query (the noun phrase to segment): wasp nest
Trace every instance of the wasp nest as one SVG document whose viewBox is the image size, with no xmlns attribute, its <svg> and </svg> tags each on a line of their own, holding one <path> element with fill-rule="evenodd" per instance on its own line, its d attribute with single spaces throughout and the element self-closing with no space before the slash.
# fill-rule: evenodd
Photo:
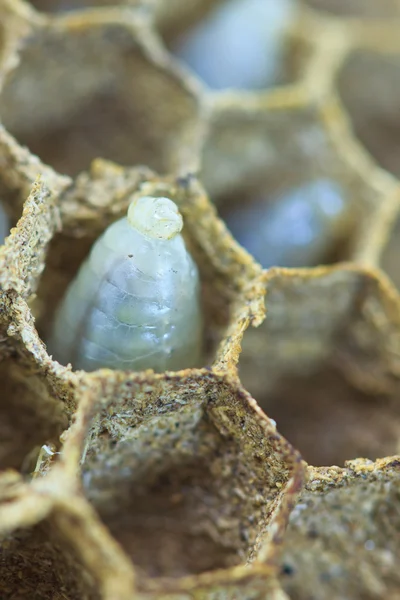
<svg viewBox="0 0 400 600">
<path fill-rule="evenodd" d="M 396 599 L 400 594 L 400 445 L 399 379 L 400 375 L 400 216 L 400 130 L 398 120 L 400 89 L 400 3 L 396 0 L 282 2 L 250 0 L 244 9 L 240 0 L 146 1 L 0 0 L 0 184 L 2 244 L 0 251 L 0 411 L 0 597 L 5 599 L 222 600 Z M 134 197 L 171 199 L 183 217 L 183 240 L 198 272 L 202 322 L 201 359 L 196 368 L 158 373 L 101 369 L 86 373 L 56 360 L 46 349 L 61 302 L 94 243 L 111 224 L 124 216 Z M 263 268 L 237 241 L 253 252 Z"/>
</svg>

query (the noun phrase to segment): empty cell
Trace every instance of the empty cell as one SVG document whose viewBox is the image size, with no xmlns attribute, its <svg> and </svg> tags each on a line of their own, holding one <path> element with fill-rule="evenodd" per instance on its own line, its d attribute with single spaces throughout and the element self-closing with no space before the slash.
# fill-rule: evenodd
<svg viewBox="0 0 400 600">
<path fill-rule="evenodd" d="M 143 36 L 139 31 L 144 25 L 136 20 L 132 11 L 108 20 L 92 19 L 90 11 L 74 12 L 35 30 L 20 50 L 18 64 L 6 77 L 0 97 L 0 117 L 7 130 L 32 152 L 61 173 L 74 175 L 88 168 L 94 158 L 102 157 L 126 165 L 145 164 L 162 172 L 183 168 L 185 159 L 190 160 L 197 143 L 198 123 L 198 101 L 193 91 L 188 88 L 177 73 L 171 72 L 159 52 L 144 48 Z"/>
<path fill-rule="evenodd" d="M 0 469 L 14 468 L 29 472 L 34 470 L 34 460 L 32 465 L 31 457 L 37 455 L 41 446 L 49 440 L 57 441 L 61 433 L 67 426 L 67 418 L 61 402 L 56 400 L 43 376 L 32 374 L 11 360 L 6 360 L 1 363 L 1 379 L 4 392 L 1 396 L 0 409 Z"/>
<path fill-rule="evenodd" d="M 351 54 L 340 71 L 337 82 L 342 101 L 350 116 L 355 135 L 365 148 L 381 166 L 396 175 L 400 175 L 400 156 L 399 152 L 400 142 L 400 102 L 400 54 L 390 53 L 381 53 L 370 50 L 358 50 Z"/>
</svg>

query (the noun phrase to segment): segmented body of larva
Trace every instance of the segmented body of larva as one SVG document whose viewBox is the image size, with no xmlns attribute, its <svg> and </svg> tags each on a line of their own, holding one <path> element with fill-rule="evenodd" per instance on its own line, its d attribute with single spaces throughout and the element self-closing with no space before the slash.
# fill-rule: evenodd
<svg viewBox="0 0 400 600">
<path fill-rule="evenodd" d="M 273 266 L 296 267 L 312 266 L 324 259 L 326 254 L 338 238 L 343 236 L 349 221 L 349 210 L 342 191 L 338 185 L 327 179 L 319 179 L 294 189 L 271 202 L 261 199 L 244 206 L 231 209 L 225 219 L 230 230 L 240 244 L 248 250 L 264 268 L 268 268 Z"/>
<path fill-rule="evenodd" d="M 71 362 L 74 368 L 90 371 L 103 367 L 127 370 L 140 370 L 151 368 L 158 372 L 198 365 L 201 353 L 202 323 L 199 296 L 199 280 L 197 267 L 188 252 L 181 234 L 182 218 L 175 204 L 167 198 L 140 197 L 129 205 L 128 216 L 111 225 L 95 243 L 88 258 L 78 272 L 57 312 L 49 348 L 55 359 L 65 364 Z"/>
</svg>

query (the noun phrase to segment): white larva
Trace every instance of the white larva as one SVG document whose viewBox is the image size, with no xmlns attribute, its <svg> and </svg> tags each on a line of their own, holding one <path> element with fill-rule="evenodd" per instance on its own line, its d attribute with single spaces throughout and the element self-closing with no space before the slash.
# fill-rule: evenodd
<svg viewBox="0 0 400 600">
<path fill-rule="evenodd" d="M 336 240 L 342 237 L 349 220 L 348 205 L 340 187 L 329 179 L 319 179 L 296 188 L 276 199 L 271 203 L 263 199 L 251 203 L 251 204 L 232 209 L 226 217 L 228 227 L 239 243 L 249 251 L 263 267 L 268 268 L 273 266 L 296 267 L 313 266 L 323 259 Z"/>
<path fill-rule="evenodd" d="M 282 33 L 291 19 L 294 6 L 293 0 L 227 0 L 215 7 L 203 21 L 181 37 L 174 45 L 173 52 L 194 70 L 207 85 L 214 89 L 236 88 L 241 89 L 255 89 L 267 87 L 275 83 L 281 68 L 284 41 Z"/>
<path fill-rule="evenodd" d="M 180 232 L 183 225 L 182 218 L 174 202 L 168 198 L 142 196 L 132 201 L 126 217 L 112 224 L 94 244 L 90 253 L 68 290 L 56 314 L 49 350 L 58 361 L 64 364 L 71 362 L 74 368 L 89 371 L 104 367 L 135 371 L 151 368 L 158 372 L 198 366 L 201 352 L 202 324 L 199 294 L 199 278 L 197 268 L 186 248 Z"/>
</svg>

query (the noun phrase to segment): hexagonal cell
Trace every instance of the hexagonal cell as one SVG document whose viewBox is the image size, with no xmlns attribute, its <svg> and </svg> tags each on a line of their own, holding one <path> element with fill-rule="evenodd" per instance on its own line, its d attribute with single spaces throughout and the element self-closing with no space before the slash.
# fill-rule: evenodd
<svg viewBox="0 0 400 600">
<path fill-rule="evenodd" d="M 179 423 L 175 417 L 162 417 L 162 421 L 146 428 L 157 437 L 160 436 L 160 448 L 156 455 L 148 458 L 143 457 L 139 466 L 139 454 L 144 452 L 143 442 L 125 439 L 115 453 L 121 463 L 131 462 L 126 471 L 134 476 L 127 482 L 115 481 L 118 492 L 118 504 L 107 502 L 107 506 L 102 506 L 101 499 L 96 499 L 97 494 L 105 495 L 107 489 L 114 487 L 110 481 L 105 481 L 104 469 L 119 467 L 111 464 L 102 451 L 101 465 L 88 459 L 83 475 L 89 497 L 113 535 L 121 544 L 137 566 L 149 577 L 171 576 L 180 577 L 235 565 L 244 560 L 243 540 L 239 536 L 245 537 L 246 523 L 251 515 L 257 515 L 260 509 L 254 505 L 247 508 L 245 522 L 238 521 L 234 510 L 223 510 L 224 502 L 231 496 L 243 499 L 250 493 L 249 484 L 241 481 L 245 476 L 246 466 L 240 466 L 238 451 L 233 447 L 222 447 L 214 428 L 201 423 L 196 431 L 185 440 L 185 451 L 171 452 L 171 437 L 174 430 L 184 434 L 194 428 L 201 416 L 197 414 L 181 418 Z M 124 458 L 123 448 L 130 444 L 131 459 Z M 162 453 L 171 454 L 168 461 L 162 461 Z M 230 476 L 234 471 L 237 478 L 234 483 Z M 176 432 L 173 447 L 178 443 Z M 222 477 L 216 477 L 216 472 L 222 472 Z M 253 533 L 250 542 L 255 540 Z M 219 488 L 225 488 L 222 494 Z"/>
<path fill-rule="evenodd" d="M 71 600 L 96 600 L 101 599 L 90 576 L 83 568 L 78 556 L 66 548 L 65 540 L 59 537 L 51 524 L 46 522 L 34 527 L 15 531 L 14 533 L 0 541 L 0 591 L 4 599 L 18 598 L 22 600 L 30 600 L 34 598 L 40 598 L 44 600 L 66 599 Z"/>
<path fill-rule="evenodd" d="M 398 289 L 400 289 L 400 273 L 399 264 L 400 242 L 400 218 L 397 217 L 392 229 L 388 240 L 383 250 L 380 261 L 380 265 L 383 270 L 391 279 Z"/>
<path fill-rule="evenodd" d="M 196 93 L 172 66 L 149 32 L 145 20 L 135 16 L 135 11 L 120 13 L 111 9 L 98 12 L 82 11 L 38 25 L 25 40 L 19 56 L 21 61 L 6 79 L 0 98 L 0 116 L 7 129 L 34 153 L 61 173 L 75 174 L 87 168 L 93 159 L 100 156 L 128 165 L 147 164 L 163 172 L 189 169 L 195 166 L 199 129 L 199 103 Z"/>
<path fill-rule="evenodd" d="M 0 469 L 12 468 L 21 469 L 26 472 L 33 470 L 35 460 L 30 461 L 30 455 L 37 453 L 40 446 L 50 440 L 57 441 L 60 435 L 67 425 L 67 420 L 62 402 L 54 397 L 53 392 L 43 376 L 31 372 L 10 357 L 0 363 L 0 373 L 3 391 L 1 395 L 0 410 Z"/>
<path fill-rule="evenodd" d="M 377 161 L 384 168 L 396 175 L 400 174 L 399 144 L 400 132 L 398 124 L 399 118 L 400 78 L 400 53 L 379 53 L 372 50 L 362 49 L 355 51 L 350 55 L 339 73 L 337 82 L 342 101 L 349 113 L 355 134 L 367 150 Z M 380 90 L 379 96 L 375 91 Z"/>
<path fill-rule="evenodd" d="M 345 460 L 361 456 L 373 458 L 399 452 L 398 444 L 400 429 L 400 407 L 396 383 L 400 340 L 398 310 L 398 300 L 392 300 L 381 284 L 370 275 L 356 271 L 336 268 L 332 270 L 271 272 L 267 281 L 267 319 L 257 330 L 250 329 L 245 332 L 239 366 L 239 374 L 245 386 L 269 416 L 276 420 L 278 429 L 302 454 L 305 460 L 316 465 L 343 464 Z"/>
<path fill-rule="evenodd" d="M 179 0 L 149 0 L 153 2 L 154 12 L 154 18 L 156 26 L 168 40 L 172 40 L 178 35 L 190 27 L 196 24 L 200 19 L 204 17 L 217 6 L 225 0 L 189 0 L 191 2 L 183 3 Z"/>
<path fill-rule="evenodd" d="M 221 99 L 216 103 L 212 118 L 211 129 L 203 151 L 204 172 L 203 181 L 213 200 L 222 206 L 233 204 L 239 199 L 248 199 L 264 192 L 272 193 L 286 187 L 290 188 L 318 178 L 329 178 L 344 188 L 347 193 L 356 197 L 358 202 L 365 202 L 373 206 L 372 191 L 362 182 L 362 177 L 349 166 L 346 155 L 337 142 L 336 119 L 323 117 L 319 108 L 307 104 L 303 94 L 296 87 L 273 91 L 262 99 Z M 341 131 L 345 127 L 340 123 Z"/>
<path fill-rule="evenodd" d="M 101 7 L 122 4 L 127 4 L 128 0 L 116 0 L 112 2 L 109 0 L 29 0 L 29 2 L 33 7 L 39 11 L 55 13 L 72 11 L 74 10 L 95 7 Z M 135 0 L 131 0 L 131 4 L 135 4 Z"/>
<path fill-rule="evenodd" d="M 13 598 L 92 599 L 113 597 L 127 600 L 133 596 L 132 570 L 118 546 L 100 525 L 93 511 L 80 495 L 74 495 L 74 488 L 69 477 L 56 468 L 48 476 L 25 483 L 15 471 L 10 470 L 0 474 L 0 593 L 3 598 Z"/>
<path fill-rule="evenodd" d="M 293 8 L 293 0 L 282 0 L 278 4 L 272 0 L 227 0 L 218 3 L 198 22 L 170 41 L 170 50 L 193 70 L 209 88 L 219 90 L 228 88 L 243 89 L 264 89 L 282 82 L 284 78 L 284 44 L 283 33 L 291 21 Z"/>
<path fill-rule="evenodd" d="M 268 422 L 256 414 L 249 397 L 239 388 L 205 370 L 180 377 L 130 377 L 115 373 L 106 378 L 99 373 L 86 377 L 87 389 L 97 384 L 95 399 L 89 403 L 83 402 L 75 425 L 71 429 L 64 448 L 66 462 L 75 454 L 77 446 L 83 448 L 82 481 L 86 495 L 112 534 L 131 558 L 137 570 L 140 589 L 157 589 L 163 582 L 175 580 L 174 589 L 186 589 L 179 579 L 192 575 L 207 583 L 206 573 L 221 569 L 225 572 L 223 580 L 229 581 L 225 569 L 251 561 L 271 559 L 288 511 L 301 479 L 301 466 L 295 453 Z M 269 525 L 276 533 L 276 540 L 268 537 Z"/>
<path fill-rule="evenodd" d="M 0 251 L 0 279 L 2 283 L 2 291 L 7 292 L 13 291 L 21 295 L 19 301 L 33 299 L 39 279 L 44 266 L 45 258 L 48 244 L 54 232 L 59 226 L 59 213 L 55 205 L 55 198 L 39 179 L 32 187 L 30 195 L 24 203 L 21 217 Z M 15 218 L 19 211 L 20 203 L 15 202 L 13 207 L 7 206 L 8 211 L 12 214 L 12 221 L 15 225 Z M 14 305 L 19 302 L 15 298 Z M 25 308 L 20 309 L 24 312 Z"/>
<path fill-rule="evenodd" d="M 324 122 L 316 109 L 302 105 L 294 89 L 281 94 L 274 100 L 272 92 L 268 101 L 255 107 L 250 102 L 247 110 L 222 103 L 215 114 L 211 133 L 204 150 L 204 182 L 213 200 L 218 202 L 220 213 L 235 236 L 266 268 L 273 265 L 290 266 L 311 266 L 323 262 L 328 263 L 348 258 L 376 203 L 377 191 L 370 185 L 365 173 L 349 164 L 347 146 L 343 138 L 343 147 L 337 143 L 337 120 Z M 341 130 L 341 139 L 346 132 Z"/>
<path fill-rule="evenodd" d="M 245 315 L 249 312 L 246 289 L 253 279 L 260 275 L 260 269 L 240 248 L 235 245 L 222 224 L 215 216 L 215 210 L 207 201 L 202 190 L 194 178 L 174 181 L 158 179 L 145 170 L 125 170 L 101 161 L 93 170 L 92 175 L 80 178 L 82 188 L 73 190 L 70 196 L 65 196 L 63 205 L 66 214 L 71 215 L 70 226 L 66 228 L 65 233 L 54 238 L 38 292 L 36 305 L 39 330 L 45 340 L 49 339 L 54 311 L 63 294 L 79 266 L 86 257 L 95 238 L 104 229 L 105 221 L 114 221 L 116 212 L 123 216 L 134 193 L 144 189 L 143 195 L 166 196 L 175 201 L 182 213 L 184 221 L 183 235 L 188 248 L 199 269 L 201 288 L 201 297 L 204 322 L 204 359 L 211 363 L 216 346 L 224 335 L 232 314 L 240 308 Z M 82 193 L 83 204 L 76 203 Z M 91 203 L 93 210 L 87 213 Z M 78 220 L 82 210 L 82 221 Z M 99 202 L 102 206 L 99 212 Z"/>
<path fill-rule="evenodd" d="M 325 469 L 312 469 L 311 481 L 292 514 L 286 535 L 281 570 L 281 582 L 288 595 L 299 600 L 309 599 L 312 595 L 322 600 L 340 600 L 345 597 L 360 600 L 377 600 L 381 598 L 396 598 L 400 585 L 398 566 L 400 555 L 399 533 L 400 528 L 399 495 L 399 466 L 394 458 L 392 468 L 382 468 L 380 464 L 358 461 L 349 464 L 347 469 L 331 472 Z"/>
<path fill-rule="evenodd" d="M 0 245 L 3 244 L 5 239 L 8 235 L 10 231 L 10 220 L 8 215 L 5 209 L 1 203 L 0 205 Z"/>
<path fill-rule="evenodd" d="M 34 213 L 36 222 L 43 222 L 43 212 L 47 214 L 49 218 L 53 217 L 53 228 L 54 226 L 54 197 L 62 190 L 71 185 L 72 181 L 69 177 L 56 174 L 52 168 L 44 164 L 26 148 L 22 146 L 5 130 L 4 126 L 0 124 L 0 152 L 2 159 L 0 165 L 0 196 L 1 202 L 10 218 L 12 226 L 16 224 L 22 213 L 24 204 L 29 196 L 34 193 L 30 203 L 31 214 Z M 59 221 L 58 209 L 56 209 L 57 215 L 57 225 Z M 33 224 L 29 223 L 28 229 L 32 230 Z M 43 210 L 43 203 L 48 208 Z M 29 236 L 27 241 L 29 245 Z"/>
<path fill-rule="evenodd" d="M 305 3 L 320 11 L 326 11 L 335 15 L 341 16 L 362 17 L 372 18 L 393 17 L 400 16 L 400 2 L 397 0 L 380 0 L 378 3 L 374 0 L 301 0 Z"/>
<path fill-rule="evenodd" d="M 227 208 L 225 220 L 229 229 L 239 243 L 249 251 L 265 269 L 274 266 L 291 267 L 304 267 L 334 261 L 341 250 L 345 256 L 347 239 L 351 224 L 351 209 L 348 205 L 350 201 L 344 197 L 342 188 L 329 179 L 320 178 L 301 185 L 295 186 L 277 193 L 269 193 L 234 207 Z"/>
<path fill-rule="evenodd" d="M 29 22 L 29 16 L 32 11 L 24 4 L 20 4 L 19 0 L 15 0 L 15 2 L 2 2 L 0 6 L 0 86 L 6 73 L 11 67 L 15 66 L 17 50 L 21 39 L 26 34 L 30 27 Z"/>
</svg>

